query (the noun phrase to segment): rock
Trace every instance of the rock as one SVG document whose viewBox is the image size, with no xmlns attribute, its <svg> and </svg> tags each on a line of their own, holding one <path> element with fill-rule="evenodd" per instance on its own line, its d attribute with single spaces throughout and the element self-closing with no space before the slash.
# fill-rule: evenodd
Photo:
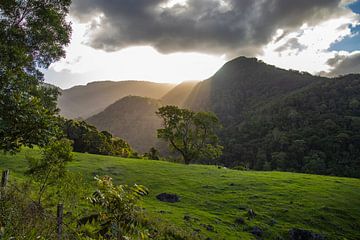
<svg viewBox="0 0 360 240">
<path fill-rule="evenodd" d="M 242 218 L 240 217 L 235 219 L 235 224 L 240 225 L 244 224 L 245 222 L 246 221 Z"/>
<path fill-rule="evenodd" d="M 207 231 L 209 231 L 213 232 L 214 231 L 214 227 L 212 225 L 200 224 L 202 227 L 206 228 Z"/>
<path fill-rule="evenodd" d="M 293 240 L 323 240 L 325 239 L 322 235 L 314 233 L 310 231 L 301 229 L 294 228 L 289 231 L 290 239 Z"/>
<path fill-rule="evenodd" d="M 270 223 L 268 224 L 271 226 L 273 226 L 278 223 L 277 222 L 275 219 L 271 219 Z"/>
<path fill-rule="evenodd" d="M 206 227 L 207 231 L 212 231 L 210 232 L 214 231 L 214 227 L 211 225 L 207 225 Z"/>
<path fill-rule="evenodd" d="M 256 214 L 253 209 L 249 209 L 248 212 L 248 219 L 251 219 L 256 217 Z"/>
<path fill-rule="evenodd" d="M 156 196 L 156 197 L 159 201 L 173 203 L 180 201 L 180 197 L 178 195 L 174 194 L 164 193 L 162 193 Z"/>
<path fill-rule="evenodd" d="M 255 225 L 251 231 L 252 234 L 257 236 L 261 236 L 263 234 L 263 230 L 260 228 L 256 226 Z"/>
</svg>

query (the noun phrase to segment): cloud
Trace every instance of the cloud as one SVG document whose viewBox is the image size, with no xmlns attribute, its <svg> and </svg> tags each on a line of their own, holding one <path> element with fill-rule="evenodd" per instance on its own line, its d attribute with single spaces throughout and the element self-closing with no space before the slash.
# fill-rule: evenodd
<svg viewBox="0 0 360 240">
<path fill-rule="evenodd" d="M 81 21 L 92 23 L 88 33 L 88 43 L 91 47 L 108 51 L 115 51 L 132 46 L 151 46 L 162 53 L 181 52 L 201 52 L 221 55 L 226 53 L 228 57 L 240 55 L 255 55 L 260 53 L 262 48 L 272 40 L 278 29 L 282 29 L 285 32 L 291 32 L 301 27 L 306 23 L 309 27 L 330 19 L 350 15 L 351 11 L 343 7 L 344 0 L 256 0 L 195 0 L 179 1 L 161 0 L 86 0 L 74 0 L 71 11 L 72 15 Z M 293 39 L 285 48 L 305 48 Z"/>
<path fill-rule="evenodd" d="M 352 33 L 348 23 L 355 23 L 352 15 L 331 19 L 318 24 L 315 26 L 310 26 L 305 24 L 295 31 L 289 32 L 279 29 L 273 38 L 273 40 L 263 47 L 262 52 L 258 57 L 259 58 L 266 62 L 286 69 L 294 69 L 309 72 L 315 74 L 321 73 L 322 74 L 329 72 L 333 68 L 329 65 L 328 60 L 334 57 L 338 52 L 328 50 L 334 42 L 340 41 Z"/>
<path fill-rule="evenodd" d="M 360 73 L 360 51 L 357 51 L 347 55 L 343 55 L 339 54 L 335 56 L 335 57 L 328 60 L 327 62 L 332 68 L 332 70 L 326 75 L 332 76 L 336 76 L 343 75 L 351 73 Z"/>
<path fill-rule="evenodd" d="M 275 49 L 276 52 L 282 52 L 288 50 L 297 50 L 297 52 L 300 52 L 307 49 L 307 46 L 303 44 L 301 44 L 297 38 L 290 38 L 286 43 L 282 45 Z"/>
</svg>

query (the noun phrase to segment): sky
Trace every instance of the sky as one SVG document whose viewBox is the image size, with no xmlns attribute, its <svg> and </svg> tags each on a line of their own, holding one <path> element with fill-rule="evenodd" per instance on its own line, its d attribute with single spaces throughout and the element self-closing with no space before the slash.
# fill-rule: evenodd
<svg viewBox="0 0 360 240">
<path fill-rule="evenodd" d="M 203 80 L 212 76 L 225 62 L 239 56 L 255 57 L 280 68 L 292 69 L 330 77 L 352 73 L 360 73 L 360 0 L 208 0 L 73 0 L 68 21 L 72 22 L 73 32 L 71 42 L 66 48 L 66 57 L 53 64 L 45 72 L 45 81 L 65 89 L 77 85 L 83 85 L 93 81 L 111 80 L 115 81 L 126 80 L 145 80 L 157 82 L 169 82 L 176 83 L 188 80 Z"/>
</svg>

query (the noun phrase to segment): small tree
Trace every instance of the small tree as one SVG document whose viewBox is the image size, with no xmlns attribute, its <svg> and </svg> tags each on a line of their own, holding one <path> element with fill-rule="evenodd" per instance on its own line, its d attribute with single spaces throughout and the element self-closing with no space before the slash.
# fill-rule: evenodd
<svg viewBox="0 0 360 240">
<path fill-rule="evenodd" d="M 151 147 L 149 151 L 149 152 L 144 154 L 144 157 L 146 157 L 151 160 L 159 160 L 160 158 L 160 154 L 158 150 L 156 148 L 152 147 Z"/>
<path fill-rule="evenodd" d="M 147 195 L 148 191 L 144 186 L 138 185 L 131 186 L 125 185 L 114 185 L 111 177 L 106 176 L 102 177 L 95 177 L 98 188 L 89 199 L 91 204 L 93 205 L 96 212 L 79 220 L 79 225 L 85 225 L 89 223 L 95 225 L 96 232 L 95 237 L 108 237 L 105 239 L 117 239 L 121 240 L 126 239 L 141 239 L 145 238 L 145 234 L 141 229 L 141 221 L 142 209 L 139 205 L 139 202 L 143 196 Z"/>
<path fill-rule="evenodd" d="M 156 113 L 163 121 L 163 128 L 157 131 L 159 138 L 169 142 L 170 147 L 178 152 L 182 155 L 185 164 L 189 164 L 193 160 L 204 158 L 214 159 L 220 156 L 222 152 L 222 146 L 218 144 L 218 138 L 215 132 L 221 126 L 218 119 L 214 113 L 208 112 L 197 112 L 197 113 L 187 109 L 181 109 L 175 106 L 167 106 L 159 108 Z"/>
<path fill-rule="evenodd" d="M 56 184 L 59 180 L 65 176 L 66 171 L 65 169 L 66 163 L 72 161 L 73 157 L 72 150 L 71 141 L 67 139 L 61 139 L 63 140 L 56 141 L 43 149 L 42 158 L 38 159 L 34 158 L 28 158 L 29 168 L 28 172 L 39 185 L 38 198 L 38 203 L 40 206 L 43 195 L 48 187 Z"/>
</svg>

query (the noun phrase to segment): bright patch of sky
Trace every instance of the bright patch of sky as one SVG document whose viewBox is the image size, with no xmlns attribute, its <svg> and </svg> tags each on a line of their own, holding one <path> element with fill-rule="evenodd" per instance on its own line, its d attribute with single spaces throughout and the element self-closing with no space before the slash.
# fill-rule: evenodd
<svg viewBox="0 0 360 240">
<path fill-rule="evenodd" d="M 66 58 L 56 63 L 51 65 L 49 70 L 45 74 L 45 78 L 47 82 L 65 89 L 77 85 L 82 85 L 92 81 L 111 80 L 146 80 L 156 82 L 163 82 L 178 83 L 187 80 L 202 80 L 207 78 L 214 74 L 225 62 L 225 56 L 216 56 L 199 53 L 183 53 L 179 52 L 170 54 L 162 54 L 158 52 L 150 46 L 129 47 L 119 51 L 113 52 L 107 52 L 89 47 L 86 43 L 86 33 L 89 26 L 85 24 L 78 23 L 73 19 L 73 34 L 71 43 L 66 50 L 67 54 Z"/>
<path fill-rule="evenodd" d="M 308 72 L 315 74 L 330 72 L 334 68 L 328 64 L 328 60 L 337 56 L 337 55 L 348 56 L 360 49 L 360 30 L 359 19 L 356 14 L 349 14 L 348 16 L 327 21 L 315 26 L 309 26 L 305 24 L 296 32 L 286 33 L 280 29 L 274 37 L 272 42 L 265 46 L 262 54 L 257 57 L 268 63 L 287 69 L 294 69 Z M 360 1 L 357 1 L 345 7 L 351 8 L 354 13 L 360 13 Z"/>
<path fill-rule="evenodd" d="M 336 51 L 329 51 L 331 44 L 342 39 L 351 34 L 351 30 L 348 26 L 350 21 L 352 23 L 352 16 L 350 16 L 327 21 L 315 26 L 309 26 L 305 23 L 297 32 L 286 33 L 282 30 L 278 30 L 272 41 L 263 49 L 263 54 L 258 56 L 259 58 L 268 63 L 287 69 L 293 69 L 310 72 L 311 73 L 316 74 L 323 71 L 327 72 L 331 70 L 331 68 L 327 63 L 328 60 L 336 55 Z"/>
<path fill-rule="evenodd" d="M 340 50 L 351 52 L 351 51 L 355 51 L 360 49 L 360 25 L 356 25 L 358 26 L 350 26 L 351 32 L 351 34 L 342 40 L 333 44 L 330 49 L 331 50 L 338 51 L 342 51 Z M 355 13 L 360 14 L 360 0 L 357 1 L 347 6 Z"/>
</svg>

